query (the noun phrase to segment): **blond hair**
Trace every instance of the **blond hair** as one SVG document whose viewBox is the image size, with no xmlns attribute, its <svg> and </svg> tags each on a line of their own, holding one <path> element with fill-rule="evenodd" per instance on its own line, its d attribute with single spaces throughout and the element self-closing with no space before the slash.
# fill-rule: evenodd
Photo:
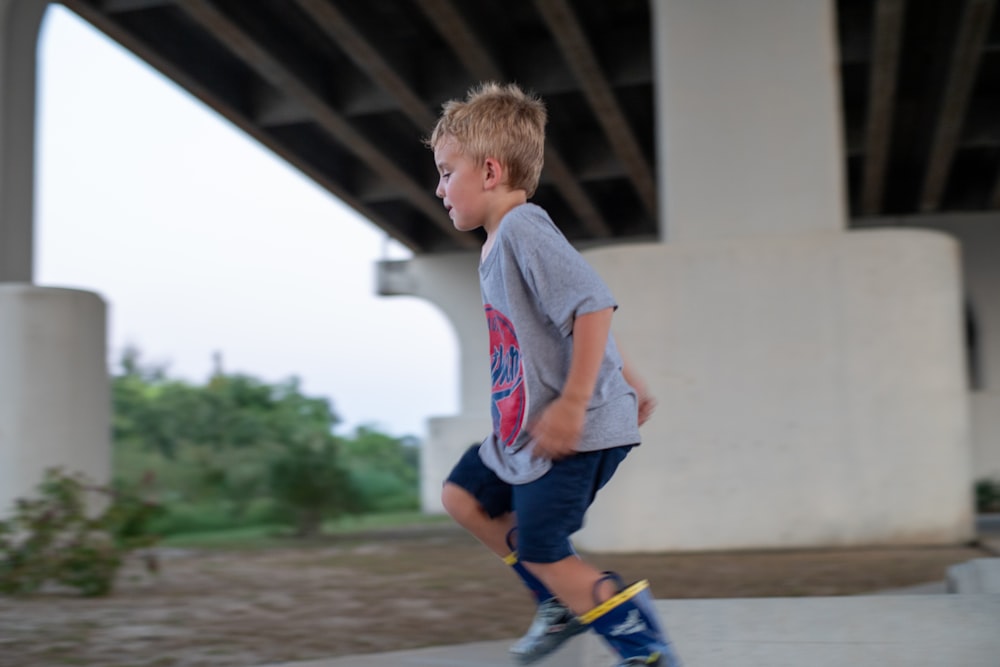
<svg viewBox="0 0 1000 667">
<path fill-rule="evenodd" d="M 478 164 L 482 164 L 489 157 L 495 158 L 506 168 L 507 185 L 513 189 L 524 189 L 530 198 L 537 188 L 544 160 L 545 126 L 547 115 L 544 103 L 537 97 L 526 93 L 515 84 L 502 85 L 495 82 L 486 82 L 470 90 L 465 100 L 450 100 L 443 105 L 441 115 L 427 144 L 433 150 L 449 139 L 454 140 L 462 153 Z"/>
</svg>

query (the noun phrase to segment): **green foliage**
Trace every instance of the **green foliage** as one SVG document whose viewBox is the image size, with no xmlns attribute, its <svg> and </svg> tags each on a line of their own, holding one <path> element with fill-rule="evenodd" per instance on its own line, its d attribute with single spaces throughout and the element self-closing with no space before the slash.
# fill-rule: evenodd
<svg viewBox="0 0 1000 667">
<path fill-rule="evenodd" d="M 134 495 L 91 485 L 82 477 L 53 469 L 48 471 L 38 488 L 39 497 L 17 500 L 12 518 L 0 522 L 0 593 L 21 594 L 36 592 L 48 581 L 76 588 L 84 596 L 101 596 L 111 592 L 115 576 L 126 554 L 136 549 L 152 545 L 157 539 L 148 529 L 149 523 L 160 511 L 157 505 Z M 100 504 L 103 508 L 92 512 L 91 507 Z M 151 560 L 146 562 L 151 567 L 155 565 Z"/>
<path fill-rule="evenodd" d="M 287 546 L 287 531 L 273 525 L 259 525 L 213 531 L 201 531 L 165 537 L 162 542 L 163 546 L 182 548 L 196 548 L 253 549 Z M 424 514 L 418 511 L 408 511 L 396 513 L 386 513 L 355 515 L 347 515 L 323 522 L 323 536 L 340 536 L 372 531 L 389 530 L 418 525 L 452 524 L 451 518 L 445 515 L 434 515 Z"/>
<path fill-rule="evenodd" d="M 176 501 L 166 505 L 163 514 L 150 523 L 150 529 L 158 534 L 165 536 L 203 532 L 211 532 L 255 526 L 287 526 L 290 514 L 271 497 L 260 497 L 249 504 L 246 510 L 241 513 L 235 512 L 232 504 L 225 501 L 202 501 L 196 502 Z"/>
<path fill-rule="evenodd" d="M 975 501 L 977 511 L 983 513 L 1000 512 L 1000 481 L 993 480 L 984 478 L 979 480 L 975 483 Z"/>
<path fill-rule="evenodd" d="M 388 472 L 366 469 L 357 470 L 351 469 L 350 474 L 351 483 L 357 495 L 356 503 L 363 511 L 376 513 L 387 512 L 398 512 L 416 509 L 419 505 L 418 491 L 412 486 L 403 482 L 397 477 Z"/>
<path fill-rule="evenodd" d="M 319 447 L 297 444 L 290 447 L 272 462 L 270 470 L 270 486 L 273 497 L 294 515 L 297 536 L 308 537 L 317 535 L 324 519 L 338 516 L 355 509 L 350 474 L 338 463 L 337 446 L 332 440 Z"/>
<path fill-rule="evenodd" d="M 344 442 L 344 459 L 350 467 L 371 468 L 383 471 L 395 477 L 405 484 L 414 484 L 418 482 L 419 450 L 414 444 L 406 439 L 396 438 L 376 431 L 369 427 L 362 426 L 356 429 L 354 436 Z"/>
<path fill-rule="evenodd" d="M 358 429 L 352 437 L 337 437 L 332 432 L 339 421 L 328 400 L 303 396 L 296 378 L 272 385 L 248 376 L 217 372 L 202 386 L 169 378 L 163 369 L 141 363 L 138 351 L 127 349 L 112 382 L 114 403 L 114 466 L 116 477 L 131 479 L 153 470 L 166 511 L 153 525 L 162 535 L 276 524 L 294 525 L 298 534 L 314 533 L 325 519 L 355 513 L 410 510 L 418 508 L 418 448 L 412 438 L 394 438 L 367 427 Z"/>
<path fill-rule="evenodd" d="M 116 442 L 132 442 L 147 450 L 158 451 L 166 457 L 176 456 L 179 449 L 186 444 L 223 448 L 247 448 L 270 444 L 317 444 L 325 440 L 339 421 L 327 399 L 306 397 L 300 392 L 299 381 L 295 377 L 272 386 L 247 375 L 216 373 L 206 385 L 200 386 L 167 378 L 163 369 L 142 367 L 137 350 L 129 349 L 124 354 L 121 363 L 122 372 L 112 379 L 112 394 L 114 410 L 114 438 Z"/>
<path fill-rule="evenodd" d="M 279 511 L 270 495 L 268 480 L 269 459 L 281 451 L 281 447 L 253 448 L 246 450 L 214 450 L 203 446 L 185 445 L 171 458 L 124 443 L 116 443 L 113 467 L 117 478 L 132 479 L 152 471 L 155 479 L 155 494 L 163 501 L 164 512 L 153 521 L 152 529 L 160 535 L 215 530 L 267 523 L 282 523 L 287 514 Z"/>
<path fill-rule="evenodd" d="M 414 443 L 405 439 L 394 438 L 367 427 L 361 427 L 356 430 L 353 438 L 344 441 L 343 448 L 345 465 L 350 472 L 360 507 L 369 512 L 394 512 L 417 509 L 419 505 L 419 449 Z"/>
</svg>

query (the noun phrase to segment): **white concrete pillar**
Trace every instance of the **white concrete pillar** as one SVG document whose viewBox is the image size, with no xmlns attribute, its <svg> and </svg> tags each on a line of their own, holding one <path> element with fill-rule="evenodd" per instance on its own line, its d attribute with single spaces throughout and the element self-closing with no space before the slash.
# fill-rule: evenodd
<svg viewBox="0 0 1000 667">
<path fill-rule="evenodd" d="M 911 231 L 847 234 L 833 4 L 832 0 L 653 0 L 662 244 L 595 249 L 584 253 L 613 289 L 621 305 L 614 327 L 624 348 L 641 369 L 660 402 L 658 413 L 643 430 L 643 443 L 599 497 L 577 544 L 592 551 L 682 551 L 960 542 L 972 536 L 969 403 L 965 375 L 960 268 L 955 244 L 943 236 Z"/>
<path fill-rule="evenodd" d="M 410 260 L 379 262 L 377 292 L 382 296 L 401 295 L 418 296 L 436 305 L 447 317 L 455 331 L 459 346 L 460 374 L 460 414 L 430 418 L 427 440 L 423 443 L 421 455 L 421 500 L 423 512 L 441 513 L 440 489 L 447 475 L 464 450 L 487 435 L 492 427 L 490 412 L 490 382 L 488 366 L 488 337 L 478 278 L 479 252 L 414 257 Z"/>
<path fill-rule="evenodd" d="M 106 362 L 105 304 L 95 293 L 33 286 L 33 268 L 36 75 L 36 52 L 40 25 L 49 2 L 45 0 L 0 0 L 0 516 L 8 512 L 14 499 L 32 494 L 47 468 L 60 467 L 69 472 L 81 472 L 95 482 L 104 483 L 110 479 L 110 400 Z"/>
<path fill-rule="evenodd" d="M 767 234 L 841 230 L 846 223 L 834 2 L 830 0 L 651 0 L 653 16 L 661 239 L 673 242 Z"/>
<path fill-rule="evenodd" d="M 69 472 L 81 472 L 97 483 L 106 483 L 110 476 L 110 399 L 106 361 L 106 308 L 102 299 L 91 292 L 13 284 L 0 284 L 0 516 L 9 511 L 13 500 L 33 493 L 47 467 L 60 467 Z"/>
<path fill-rule="evenodd" d="M 39 27 L 49 2 L 45 0 L 0 0 L 0 282 L 15 282 L 30 283 L 33 279 L 33 220 L 36 72 L 36 56 Z"/>
<path fill-rule="evenodd" d="M 858 226 L 873 228 L 884 227 L 888 228 L 913 227 L 939 231 L 957 239 L 961 246 L 964 296 L 972 337 L 968 360 L 972 377 L 971 409 L 973 448 L 973 475 L 975 479 L 991 479 L 1000 481 L 1000 297 L 1000 216 L 1000 212 L 973 213 L 871 218 L 855 221 Z"/>
<path fill-rule="evenodd" d="M 625 462 L 593 508 L 577 545 L 596 551 L 678 551 L 958 543 L 972 537 L 968 394 L 965 382 L 959 260 L 955 242 L 944 235 L 911 229 L 872 232 L 812 234 L 699 243 L 632 246 L 591 250 L 584 255 L 606 279 L 622 305 L 613 324 L 622 346 L 642 371 L 660 406 L 643 430 L 643 443 Z"/>
<path fill-rule="evenodd" d="M 479 252 L 459 253 L 418 256 L 412 259 L 379 262 L 377 266 L 377 293 L 383 296 L 403 295 L 420 297 L 430 302 L 440 309 L 455 330 L 459 345 L 460 373 L 460 410 L 462 414 L 489 413 L 488 337 L 478 277 Z"/>
</svg>

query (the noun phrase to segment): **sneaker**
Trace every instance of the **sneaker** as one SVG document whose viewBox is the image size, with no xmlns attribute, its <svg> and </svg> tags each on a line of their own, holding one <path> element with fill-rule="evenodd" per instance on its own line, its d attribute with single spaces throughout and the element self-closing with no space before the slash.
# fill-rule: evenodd
<svg viewBox="0 0 1000 667">
<path fill-rule="evenodd" d="M 587 630 L 586 626 L 564 605 L 557 598 L 552 598 L 539 605 L 532 623 L 527 633 L 510 648 L 511 655 L 515 662 L 521 665 L 527 665 L 535 662 L 552 653 L 570 638 Z"/>
</svg>

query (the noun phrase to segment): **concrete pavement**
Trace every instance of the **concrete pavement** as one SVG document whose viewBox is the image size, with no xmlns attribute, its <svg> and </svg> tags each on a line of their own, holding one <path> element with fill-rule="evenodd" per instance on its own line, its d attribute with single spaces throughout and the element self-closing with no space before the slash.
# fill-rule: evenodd
<svg viewBox="0 0 1000 667">
<path fill-rule="evenodd" d="M 898 595 L 819 598 L 790 598 L 658 601 L 658 609 L 687 667 L 914 667 L 998 667 L 1000 660 L 1000 595 Z M 273 665 L 267 667 L 512 667 L 506 651 L 512 641 L 507 640 Z M 545 661 L 537 663 L 538 667 L 608 667 L 616 661 L 597 637 L 585 634 Z"/>
<path fill-rule="evenodd" d="M 965 667 L 997 667 L 1000 663 L 1000 595 L 949 595 L 943 581 L 900 590 L 846 597 L 695 600 L 658 600 L 658 609 L 687 667 Z M 512 667 L 507 652 L 514 639 L 261 666 L 274 667 Z M 536 667 L 608 667 L 616 662 L 597 637 L 585 634 Z M 1000 557 L 1000 516 L 989 516 L 978 521 L 980 544 Z"/>
<path fill-rule="evenodd" d="M 910 595 L 902 596 L 865 596 L 657 601 L 658 610 L 687 667 L 998 667 L 1000 660 L 1000 595 Z M 588 634 L 580 641 L 583 658 L 579 667 L 608 667 L 615 664 L 615 658 L 597 637 Z"/>
<path fill-rule="evenodd" d="M 506 651 L 514 639 L 497 641 L 469 643 L 461 645 L 402 651 L 379 654 L 352 656 L 341 658 L 269 665 L 264 667 L 425 667 L 429 666 L 442 667 L 512 667 L 513 664 Z M 535 663 L 536 667 L 580 667 L 582 659 L 581 650 L 583 644 L 579 641 L 574 641 L 542 662 Z"/>
</svg>

